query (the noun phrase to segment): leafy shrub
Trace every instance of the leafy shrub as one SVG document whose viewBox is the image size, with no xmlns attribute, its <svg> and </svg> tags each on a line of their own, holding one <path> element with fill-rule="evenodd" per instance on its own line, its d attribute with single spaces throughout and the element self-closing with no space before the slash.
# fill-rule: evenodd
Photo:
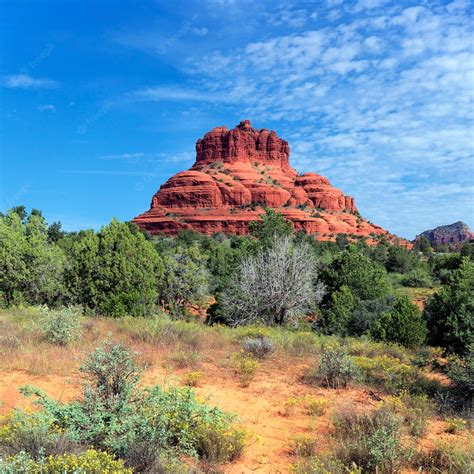
<svg viewBox="0 0 474 474">
<path fill-rule="evenodd" d="M 199 383 L 203 376 L 203 372 L 193 371 L 192 372 L 188 372 L 184 377 L 183 382 L 186 386 L 192 387 L 196 387 L 200 384 Z"/>
<path fill-rule="evenodd" d="M 414 304 L 405 296 L 397 296 L 390 311 L 382 313 L 377 323 L 374 332 L 376 338 L 397 343 L 407 347 L 421 346 L 426 338 L 427 331 L 426 324 L 418 307 Z"/>
<path fill-rule="evenodd" d="M 344 465 L 344 463 L 333 456 L 324 455 L 319 455 L 306 458 L 300 459 L 291 466 L 291 473 L 294 474 L 362 474 L 362 469 L 353 464 L 349 465 Z"/>
<path fill-rule="evenodd" d="M 294 414 L 296 406 L 298 405 L 300 401 L 299 398 L 293 397 L 289 397 L 285 402 L 283 412 L 281 412 L 282 417 L 283 416 L 288 417 Z"/>
<path fill-rule="evenodd" d="M 233 355 L 233 360 L 235 368 L 236 373 L 239 379 L 240 383 L 242 387 L 247 387 L 254 378 L 259 365 L 258 361 L 257 361 L 249 354 L 242 351 L 241 352 Z"/>
<path fill-rule="evenodd" d="M 316 440 L 312 437 L 307 436 L 303 435 L 299 435 L 294 437 L 290 440 L 290 451 L 292 455 L 304 457 L 309 457 L 315 454 L 316 450 Z"/>
<path fill-rule="evenodd" d="M 355 245 L 349 245 L 346 250 L 336 255 L 336 256 L 330 265 L 322 275 L 323 281 L 327 285 L 330 295 L 334 291 L 339 290 L 344 284 L 358 298 L 362 300 L 372 300 L 383 297 L 391 293 L 391 289 L 385 269 L 360 252 Z"/>
<path fill-rule="evenodd" d="M 199 430 L 200 436 L 197 448 L 198 453 L 202 459 L 212 464 L 218 464 L 232 462 L 240 457 L 244 450 L 248 435 L 245 430 L 237 428 L 230 430 L 226 424 L 217 427 L 210 424 L 205 424 Z"/>
<path fill-rule="evenodd" d="M 41 331 L 46 339 L 53 344 L 65 346 L 79 339 L 81 332 L 81 325 L 80 318 L 82 311 L 80 307 L 65 307 L 65 308 L 54 310 L 49 310 L 45 309 L 45 313 L 44 318 L 41 324 Z"/>
<path fill-rule="evenodd" d="M 446 366 L 446 372 L 452 383 L 452 391 L 459 404 L 462 407 L 472 410 L 474 409 L 474 342 L 470 347 L 468 352 L 464 358 L 459 357 L 454 355 L 448 358 L 448 362 Z"/>
<path fill-rule="evenodd" d="M 430 276 L 428 272 L 424 269 L 420 268 L 417 268 L 412 270 L 406 274 L 404 276 L 401 280 L 402 286 L 417 288 L 421 287 L 426 288 L 432 286 L 432 281 Z"/>
<path fill-rule="evenodd" d="M 70 439 L 84 445 L 106 450 L 127 459 L 128 465 L 148 463 L 147 469 L 157 469 L 162 463 L 162 457 L 156 455 L 160 450 L 197 457 L 229 461 L 239 455 L 245 442 L 242 432 L 234 426 L 234 417 L 197 401 L 193 392 L 187 388 L 172 388 L 165 390 L 158 386 L 145 390 L 138 388 L 140 371 L 133 361 L 127 349 L 122 346 L 108 344 L 97 349 L 88 359 L 81 369 L 85 375 L 85 380 L 82 399 L 63 405 L 50 399 L 38 389 L 24 389 L 24 394 L 35 394 L 38 398 L 37 402 L 43 409 L 40 413 L 52 420 L 52 424 Z M 213 447 L 209 445 L 209 439 L 213 440 Z"/>
<path fill-rule="evenodd" d="M 336 413 L 334 419 L 334 435 L 336 442 L 336 456 L 346 465 L 353 463 L 362 468 L 363 472 L 397 472 L 402 464 L 407 459 L 408 454 L 401 441 L 402 420 L 383 407 L 372 412 L 358 413 L 352 409 Z"/>
<path fill-rule="evenodd" d="M 447 441 L 437 443 L 435 447 L 428 451 L 416 453 L 412 462 L 413 467 L 418 470 L 422 469 L 427 472 L 449 474 L 459 474 L 470 473 L 474 471 L 474 446 L 459 442 Z"/>
<path fill-rule="evenodd" d="M 399 359 L 386 356 L 366 357 L 360 356 L 353 359 L 361 375 L 361 381 L 366 384 L 381 388 L 390 393 L 398 393 L 404 390 L 410 390 L 418 381 L 416 369 L 408 364 L 402 363 Z"/>
<path fill-rule="evenodd" d="M 432 296 L 427 302 L 425 309 L 425 317 L 427 321 L 429 333 L 429 342 L 433 345 L 445 347 L 461 355 L 467 353 L 470 345 L 474 343 L 474 263 L 469 258 L 464 258 L 459 268 L 453 271 L 446 286 Z"/>
<path fill-rule="evenodd" d="M 305 404 L 307 410 L 309 415 L 315 416 L 319 416 L 323 415 L 328 405 L 328 400 L 321 398 L 306 397 L 304 400 Z"/>
<path fill-rule="evenodd" d="M 262 359 L 274 351 L 274 345 L 271 339 L 264 337 L 260 337 L 258 338 L 245 338 L 242 344 L 244 352 L 250 354 L 255 357 Z"/>
<path fill-rule="evenodd" d="M 100 474 L 104 473 L 125 474 L 133 474 L 133 469 L 125 467 L 123 460 L 116 460 L 113 456 L 106 452 L 98 451 L 94 449 L 89 449 L 83 453 L 75 454 L 68 453 L 60 455 L 43 457 L 36 461 L 24 453 L 8 458 L 4 461 L 0 460 L 0 472 L 7 474 L 21 473 L 62 474 Z"/>
<path fill-rule="evenodd" d="M 328 348 L 321 354 L 317 368 L 306 375 L 305 378 L 309 383 L 317 383 L 327 387 L 337 389 L 346 387 L 348 383 L 355 379 L 357 375 L 357 370 L 352 358 L 348 356 L 346 351 L 341 348 L 336 348 L 332 349 Z"/>
<path fill-rule="evenodd" d="M 407 392 L 403 392 L 397 397 L 389 397 L 384 401 L 384 405 L 390 410 L 400 416 L 407 427 L 410 435 L 417 437 L 423 436 L 426 432 L 428 417 L 433 413 L 434 409 L 433 403 L 428 398 L 426 395 L 411 395 Z"/>
<path fill-rule="evenodd" d="M 445 420 L 447 424 L 446 432 L 450 433 L 455 434 L 465 429 L 467 425 L 467 421 L 462 418 L 453 417 L 449 417 Z"/>
<path fill-rule="evenodd" d="M 13 411 L 0 419 L 0 458 L 3 457 L 13 456 L 21 452 L 33 459 L 36 460 L 43 456 L 52 456 L 72 451 L 72 452 L 81 450 L 81 446 L 69 438 L 66 433 L 63 433 L 55 423 L 54 417 L 44 412 L 33 412 Z"/>
</svg>

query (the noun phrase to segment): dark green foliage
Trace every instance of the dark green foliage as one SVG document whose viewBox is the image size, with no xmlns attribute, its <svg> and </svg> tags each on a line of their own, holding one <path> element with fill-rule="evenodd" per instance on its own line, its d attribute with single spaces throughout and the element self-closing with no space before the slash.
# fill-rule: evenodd
<svg viewBox="0 0 474 474">
<path fill-rule="evenodd" d="M 429 343 L 440 346 L 461 354 L 467 353 L 469 347 L 474 341 L 474 263 L 468 258 L 464 258 L 459 269 L 453 271 L 446 286 L 432 296 L 428 301 L 425 308 L 425 317 L 427 321 L 429 333 Z"/>
<path fill-rule="evenodd" d="M 263 246 L 269 245 L 274 237 L 275 235 L 280 237 L 289 236 L 293 233 L 293 225 L 290 221 L 286 221 L 283 215 L 267 207 L 261 221 L 253 221 L 249 227 L 250 232 L 254 237 L 258 238 Z"/>
<path fill-rule="evenodd" d="M 391 245 L 388 249 L 387 259 L 385 263 L 385 266 L 388 272 L 406 273 L 412 270 L 418 266 L 419 262 L 417 257 L 414 253 L 410 251 L 405 247 L 401 246 L 397 246 Z"/>
<path fill-rule="evenodd" d="M 156 252 L 152 245 L 136 227 L 125 223 L 121 223 L 114 219 L 108 226 L 102 228 L 98 235 L 91 231 L 82 232 L 73 238 L 68 251 L 71 264 L 67 272 L 67 282 L 74 302 L 82 305 L 86 308 L 103 315 L 120 316 L 127 314 L 136 315 L 145 315 L 150 312 L 157 299 L 157 283 L 163 272 L 163 265 L 160 257 Z"/>
<path fill-rule="evenodd" d="M 371 300 L 385 296 L 391 292 L 391 288 L 385 270 L 360 252 L 355 246 L 351 245 L 344 251 L 336 255 L 336 256 L 330 265 L 322 275 L 322 279 L 327 286 L 330 294 L 345 285 L 351 290 L 354 295 L 362 300 Z"/>
<path fill-rule="evenodd" d="M 407 347 L 413 347 L 422 345 L 426 338 L 427 331 L 426 324 L 418 307 L 414 304 L 405 296 L 397 296 L 390 311 L 383 312 L 375 325 L 374 336 L 379 339 L 400 344 Z"/>
<path fill-rule="evenodd" d="M 332 334 L 347 335 L 349 331 L 349 324 L 351 323 L 353 311 L 357 308 L 359 303 L 358 300 L 347 285 L 342 285 L 339 289 L 333 292 L 330 297 L 328 308 L 323 310 L 321 315 L 315 325 L 318 330 L 325 334 Z"/>
<path fill-rule="evenodd" d="M 424 236 L 420 236 L 420 237 L 416 239 L 415 244 L 414 242 L 413 250 L 424 253 L 430 253 L 432 252 L 432 248 L 429 240 Z"/>
<path fill-rule="evenodd" d="M 435 254 L 430 256 L 428 263 L 432 274 L 434 278 L 438 280 L 443 284 L 448 283 L 450 277 L 453 271 L 459 268 L 461 264 L 462 259 L 459 253 L 454 253 L 450 254 L 437 255 Z"/>
<path fill-rule="evenodd" d="M 474 261 L 474 241 L 470 241 L 465 243 L 464 243 L 461 248 L 460 253 L 461 257 L 468 257 L 472 260 Z"/>
<path fill-rule="evenodd" d="M 16 211 L 12 210 L 8 212 L 6 216 L 0 218 L 0 303 L 7 306 L 24 302 L 32 304 L 45 304 L 52 305 L 59 304 L 64 301 L 63 271 L 66 265 L 66 259 L 62 250 L 48 241 L 47 227 L 43 217 L 38 212 L 32 213 L 27 217 L 23 207 Z"/>
<path fill-rule="evenodd" d="M 208 294 L 208 272 L 206 266 L 206 258 L 197 246 L 193 245 L 188 247 L 178 247 L 175 252 L 164 256 L 163 261 L 164 270 L 163 275 L 158 284 L 159 302 L 168 310 L 177 315 L 182 315 L 187 306 L 202 304 L 205 298 Z"/>
<path fill-rule="evenodd" d="M 394 297 L 390 295 L 389 296 L 372 300 L 364 301 L 360 301 L 356 309 L 352 312 L 348 330 L 349 334 L 355 336 L 369 335 L 374 336 L 377 332 L 379 322 L 384 315 L 392 310 Z"/>
<path fill-rule="evenodd" d="M 65 236 L 65 231 L 64 233 L 61 229 L 61 222 L 53 222 L 48 228 L 47 233 L 49 242 L 57 242 L 62 238 Z"/>
<path fill-rule="evenodd" d="M 457 400 L 461 401 L 461 405 L 467 408 L 472 414 L 474 411 L 474 343 L 472 343 L 464 357 L 462 358 L 455 355 L 449 357 L 447 366 L 446 367 L 446 372 L 453 385 L 452 389 Z"/>
<path fill-rule="evenodd" d="M 402 285 L 409 287 L 422 287 L 426 288 L 431 286 L 432 282 L 431 278 L 427 270 L 420 266 L 421 267 L 416 268 L 405 274 L 401 281 Z"/>
</svg>

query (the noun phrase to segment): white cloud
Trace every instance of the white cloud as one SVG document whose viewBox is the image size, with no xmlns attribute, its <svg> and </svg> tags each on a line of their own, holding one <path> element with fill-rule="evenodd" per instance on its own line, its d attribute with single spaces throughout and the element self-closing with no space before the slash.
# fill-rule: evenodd
<svg viewBox="0 0 474 474">
<path fill-rule="evenodd" d="M 101 159 L 106 160 L 132 160 L 144 157 L 146 155 L 143 153 L 140 152 L 136 153 L 130 153 L 114 154 L 102 156 Z"/>
<path fill-rule="evenodd" d="M 138 100 L 151 101 L 202 101 L 206 102 L 223 101 L 227 101 L 225 95 L 206 91 L 199 91 L 194 89 L 174 86 L 159 86 L 155 87 L 149 87 L 137 90 L 131 93 L 131 97 Z"/>
<path fill-rule="evenodd" d="M 57 86 L 58 82 L 50 79 L 42 78 L 34 78 L 27 74 L 17 74 L 15 75 L 8 75 L 3 77 L 2 83 L 4 87 L 11 88 L 33 89 L 38 88 L 52 88 Z"/>
<path fill-rule="evenodd" d="M 358 2 L 360 8 L 357 14 L 330 28 L 324 27 L 252 42 L 235 51 L 218 51 L 190 62 L 186 71 L 199 79 L 202 90 L 225 95 L 243 116 L 258 117 L 259 122 L 276 122 L 282 136 L 288 140 L 294 151 L 293 160 L 300 169 L 326 173 L 332 181 L 346 192 L 355 196 L 363 214 L 379 224 L 409 237 L 439 221 L 439 214 L 448 222 L 474 215 L 473 175 L 474 109 L 474 52 L 472 48 L 472 25 L 463 5 L 388 7 L 381 14 L 378 1 Z"/>
<path fill-rule="evenodd" d="M 38 110 L 41 112 L 51 112 L 55 113 L 56 111 L 56 109 L 54 105 L 50 104 L 45 104 L 47 105 L 42 105 L 38 106 Z"/>
<path fill-rule="evenodd" d="M 198 36 L 206 36 L 208 32 L 208 29 L 205 27 L 192 27 L 191 30 L 192 33 Z"/>
</svg>

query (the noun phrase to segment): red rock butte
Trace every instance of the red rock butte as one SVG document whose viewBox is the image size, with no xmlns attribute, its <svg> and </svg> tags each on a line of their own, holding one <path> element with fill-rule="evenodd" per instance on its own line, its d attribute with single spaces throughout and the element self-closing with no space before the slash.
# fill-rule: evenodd
<svg viewBox="0 0 474 474">
<path fill-rule="evenodd" d="M 152 234 L 174 234 L 181 230 L 193 230 L 207 234 L 222 233 L 243 235 L 248 233 L 249 223 L 259 219 L 267 207 L 275 209 L 294 224 L 295 230 L 303 230 L 321 240 L 330 240 L 340 233 L 356 236 L 373 237 L 383 234 L 390 240 L 394 237 L 382 228 L 367 221 L 360 216 L 353 199 L 331 185 L 326 177 L 313 173 L 298 174 L 289 164 L 290 146 L 274 132 L 267 129 L 255 130 L 248 120 L 243 120 L 236 128 L 229 130 L 223 126 L 214 128 L 196 143 L 196 161 L 191 169 L 176 174 L 163 184 L 153 197 L 150 209 L 132 220 L 141 228 Z"/>
</svg>

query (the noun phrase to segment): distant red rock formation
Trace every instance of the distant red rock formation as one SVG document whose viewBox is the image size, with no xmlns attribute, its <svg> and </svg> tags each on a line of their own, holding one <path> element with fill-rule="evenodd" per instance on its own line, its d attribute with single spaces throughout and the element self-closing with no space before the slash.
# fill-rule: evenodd
<svg viewBox="0 0 474 474">
<path fill-rule="evenodd" d="M 415 240 L 417 240 L 423 236 L 427 238 L 433 246 L 437 246 L 445 244 L 456 246 L 474 239 L 474 234 L 466 223 L 459 221 L 452 224 L 440 226 L 433 229 L 427 230 L 418 235 Z"/>
<path fill-rule="evenodd" d="M 243 120 L 236 128 L 229 130 L 225 127 L 216 127 L 196 142 L 196 161 L 190 170 L 178 173 L 165 182 L 153 197 L 150 209 L 133 220 L 139 227 L 153 234 L 161 233 L 174 234 L 181 230 L 188 229 L 208 234 L 219 232 L 243 235 L 248 233 L 249 223 L 260 218 L 266 207 L 276 209 L 293 222 L 295 230 L 304 230 L 322 240 L 329 240 L 339 233 L 370 237 L 383 234 L 392 240 L 393 236 L 380 227 L 368 222 L 360 216 L 353 199 L 332 186 L 326 177 L 313 173 L 306 173 L 300 176 L 289 164 L 290 149 L 287 142 L 279 138 L 275 131 L 253 129 L 248 120 Z"/>
</svg>

